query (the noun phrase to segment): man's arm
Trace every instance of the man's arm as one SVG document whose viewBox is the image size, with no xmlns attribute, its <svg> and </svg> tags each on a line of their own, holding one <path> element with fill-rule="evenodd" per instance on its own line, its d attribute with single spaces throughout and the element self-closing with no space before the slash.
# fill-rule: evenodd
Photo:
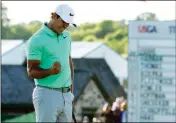
<svg viewBox="0 0 176 123">
<path fill-rule="evenodd" d="M 73 90 L 74 86 L 73 88 L 74 82 L 74 68 L 71 56 L 69 56 L 69 60 L 71 72 L 72 85 L 71 86 L 71 92 L 73 92 Z"/>
<path fill-rule="evenodd" d="M 37 79 L 41 79 L 51 75 L 57 74 L 59 73 L 61 69 L 60 69 L 61 67 L 59 63 L 59 62 L 56 61 L 52 66 L 52 67 L 48 69 L 44 69 L 40 68 L 40 61 L 42 57 L 44 44 L 43 43 L 43 42 L 39 36 L 35 37 L 34 37 L 29 40 L 27 44 L 27 72 L 29 77 L 35 79 L 33 78 Z"/>
<path fill-rule="evenodd" d="M 33 78 L 37 79 L 41 79 L 51 75 L 58 74 L 60 72 L 61 68 L 60 64 L 58 63 L 60 62 L 55 62 L 51 68 L 49 69 L 43 69 L 39 67 L 40 63 L 40 60 L 28 60 L 27 63 L 28 67 L 27 72 L 29 77 L 35 79 Z"/>
</svg>

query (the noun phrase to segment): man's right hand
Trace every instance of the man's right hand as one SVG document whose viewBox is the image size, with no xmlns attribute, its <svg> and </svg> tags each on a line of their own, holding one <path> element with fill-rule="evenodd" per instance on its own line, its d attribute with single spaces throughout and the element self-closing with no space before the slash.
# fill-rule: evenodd
<svg viewBox="0 0 176 123">
<path fill-rule="evenodd" d="M 54 75 L 60 73 L 61 69 L 61 67 L 60 63 L 56 61 L 52 66 L 50 69 L 43 69 L 39 67 L 40 65 L 40 60 L 29 60 L 27 61 L 28 65 L 28 70 L 27 68 L 28 75 L 30 78 L 37 79 L 41 79 L 47 77 L 51 75 Z"/>
<path fill-rule="evenodd" d="M 61 67 L 60 63 L 56 61 L 52 66 L 50 69 L 51 73 L 51 75 L 54 75 L 60 73 L 61 69 Z"/>
</svg>

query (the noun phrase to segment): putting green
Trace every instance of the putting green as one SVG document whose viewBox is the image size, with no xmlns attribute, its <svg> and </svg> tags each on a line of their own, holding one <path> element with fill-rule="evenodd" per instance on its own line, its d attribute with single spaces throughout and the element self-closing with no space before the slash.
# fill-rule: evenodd
<svg viewBox="0 0 176 123">
<path fill-rule="evenodd" d="M 6 120 L 3 122 L 35 122 L 35 113 L 33 112 L 26 114 L 18 117 Z"/>
</svg>

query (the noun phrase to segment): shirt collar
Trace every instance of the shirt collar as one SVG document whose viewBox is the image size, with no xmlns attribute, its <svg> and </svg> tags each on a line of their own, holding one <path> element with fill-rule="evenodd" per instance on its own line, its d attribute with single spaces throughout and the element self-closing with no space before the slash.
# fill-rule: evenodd
<svg viewBox="0 0 176 123">
<path fill-rule="evenodd" d="M 51 30 L 47 25 L 47 23 L 44 23 L 42 27 L 42 30 L 51 36 L 56 36 L 57 38 L 58 34 Z M 63 35 L 63 33 L 62 33 L 58 35 Z"/>
</svg>

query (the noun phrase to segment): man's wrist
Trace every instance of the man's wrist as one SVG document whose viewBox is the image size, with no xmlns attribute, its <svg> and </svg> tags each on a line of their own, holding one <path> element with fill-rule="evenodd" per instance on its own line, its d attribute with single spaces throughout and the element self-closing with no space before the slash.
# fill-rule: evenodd
<svg viewBox="0 0 176 123">
<path fill-rule="evenodd" d="M 53 73 L 51 68 L 49 69 L 48 69 L 47 73 L 48 71 L 48 75 L 52 75 Z"/>
</svg>

